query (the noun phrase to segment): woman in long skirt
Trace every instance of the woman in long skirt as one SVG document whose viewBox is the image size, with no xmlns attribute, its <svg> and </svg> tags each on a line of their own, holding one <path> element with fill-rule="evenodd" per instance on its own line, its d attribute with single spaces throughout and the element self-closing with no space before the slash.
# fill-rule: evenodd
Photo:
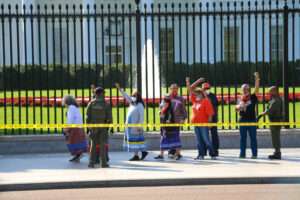
<svg viewBox="0 0 300 200">
<path fill-rule="evenodd" d="M 134 152 L 134 154 L 130 161 L 135 161 L 144 160 L 148 153 L 146 150 L 145 140 L 144 135 L 143 127 L 129 127 L 125 129 L 124 140 L 124 146 L 127 150 L 129 152 Z M 143 124 L 144 122 L 144 104 L 141 95 L 137 90 L 133 92 L 131 97 L 122 89 L 120 87 L 118 83 L 116 83 L 116 86 L 119 90 L 125 99 L 129 104 L 129 107 L 126 120 L 126 124 Z M 141 152 L 141 157 L 139 157 L 139 152 Z"/>
<path fill-rule="evenodd" d="M 83 128 L 67 128 L 63 130 L 66 138 L 67 144 L 67 146 L 69 151 L 73 157 L 68 161 L 72 162 L 79 162 L 84 152 L 87 152 L 87 144 L 86 135 Z M 67 108 L 67 124 L 83 124 L 83 120 L 75 98 L 72 96 L 68 95 L 63 98 L 63 103 Z"/>
<path fill-rule="evenodd" d="M 161 149 L 160 155 L 154 158 L 157 159 L 164 159 L 164 151 L 174 149 L 175 151 L 175 156 L 176 160 L 178 160 L 182 157 L 180 153 L 181 144 L 179 132 L 179 127 L 163 127 L 161 128 L 161 132 L 160 151 Z M 175 123 L 173 107 L 172 108 L 171 98 L 167 95 L 164 99 L 162 106 L 161 104 L 160 119 L 161 123 L 165 124 L 168 123 Z"/>
</svg>

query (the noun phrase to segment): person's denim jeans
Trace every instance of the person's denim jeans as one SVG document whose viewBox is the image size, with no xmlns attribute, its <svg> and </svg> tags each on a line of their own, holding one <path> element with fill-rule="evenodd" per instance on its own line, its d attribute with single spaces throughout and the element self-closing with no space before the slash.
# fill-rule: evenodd
<svg viewBox="0 0 300 200">
<path fill-rule="evenodd" d="M 214 148 L 215 151 L 218 151 L 219 147 L 219 140 L 218 131 L 217 127 L 213 126 L 215 127 L 211 127 L 210 129 L 212 144 Z"/>
<path fill-rule="evenodd" d="M 205 156 L 206 152 L 206 146 L 209 150 L 210 157 L 211 156 L 215 156 L 215 152 L 211 142 L 209 138 L 209 136 L 208 127 L 195 127 L 195 132 L 197 140 L 197 144 L 198 152 L 199 156 Z"/>
<path fill-rule="evenodd" d="M 252 152 L 252 156 L 257 156 L 257 127 L 255 126 L 241 126 L 240 129 L 240 155 L 241 157 L 245 157 L 246 155 L 247 137 L 247 133 L 249 133 L 250 139 L 250 143 Z"/>
</svg>

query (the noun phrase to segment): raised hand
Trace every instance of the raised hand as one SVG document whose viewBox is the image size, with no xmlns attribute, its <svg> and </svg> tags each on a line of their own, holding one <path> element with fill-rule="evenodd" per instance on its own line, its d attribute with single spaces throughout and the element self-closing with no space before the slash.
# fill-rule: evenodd
<svg viewBox="0 0 300 200">
<path fill-rule="evenodd" d="M 256 72 L 254 73 L 255 79 L 255 90 L 254 92 L 257 96 L 259 92 L 260 82 L 260 77 L 258 72 Z"/>
<path fill-rule="evenodd" d="M 115 83 L 116 88 L 119 89 L 120 89 L 120 87 L 119 83 Z"/>
<path fill-rule="evenodd" d="M 205 78 L 201 77 L 197 80 L 201 83 L 204 83 L 206 81 Z"/>
<path fill-rule="evenodd" d="M 190 77 L 186 77 L 186 84 L 188 85 L 190 82 Z"/>
<path fill-rule="evenodd" d="M 259 72 L 255 72 L 254 75 L 255 79 L 260 79 L 260 77 Z"/>
</svg>

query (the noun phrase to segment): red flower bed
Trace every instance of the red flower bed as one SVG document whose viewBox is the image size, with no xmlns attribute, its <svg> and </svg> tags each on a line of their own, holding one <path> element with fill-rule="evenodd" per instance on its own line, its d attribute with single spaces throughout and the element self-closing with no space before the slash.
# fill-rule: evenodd
<svg viewBox="0 0 300 200">
<path fill-rule="evenodd" d="M 56 105 L 57 106 L 61 106 L 62 104 L 62 98 L 60 97 L 55 97 L 57 98 L 52 97 L 46 98 L 48 97 L 27 97 L 29 98 L 24 97 L 18 98 L 20 97 L 17 97 L 13 98 L 0 98 L 0 105 L 12 105 L 19 106 L 17 105 L 26 106 L 26 105 L 33 106 L 47 106 L 49 105 L 51 107 Z M 222 100 L 225 104 L 233 103 L 236 103 L 237 98 L 239 98 L 239 94 L 235 95 L 233 95 L 223 94 L 223 98 L 221 95 L 217 95 L 218 100 L 221 104 Z M 105 98 L 107 102 L 111 102 L 112 106 L 122 105 L 126 103 L 123 97 L 105 97 Z M 90 100 L 90 98 L 88 97 L 77 97 L 77 102 L 81 105 L 86 106 Z M 145 99 L 144 97 L 144 102 L 147 104 L 159 104 L 160 102 L 160 98 L 151 98 Z M 291 92 L 289 95 L 289 100 L 292 101 L 300 101 L 300 93 L 296 93 L 295 96 Z M 269 101 L 270 97 L 267 95 L 263 96 L 263 94 L 258 94 L 260 95 L 257 95 L 259 101 L 261 102 L 265 101 Z M 187 95 L 183 97 L 187 100 Z"/>
</svg>

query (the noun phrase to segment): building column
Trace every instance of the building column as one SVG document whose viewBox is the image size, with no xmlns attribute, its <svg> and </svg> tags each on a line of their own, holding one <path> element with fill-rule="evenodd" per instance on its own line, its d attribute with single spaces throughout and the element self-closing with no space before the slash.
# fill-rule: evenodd
<svg viewBox="0 0 300 200">
<path fill-rule="evenodd" d="M 142 96 L 150 98 L 160 98 L 160 84 L 159 59 L 158 54 L 159 56 L 159 51 L 158 47 L 152 39 L 152 26 L 151 17 L 147 17 L 146 23 L 144 16 L 141 19 L 141 50 L 142 56 L 141 54 L 142 70 Z M 141 0 L 140 6 L 141 12 L 144 12 L 144 5 L 147 4 L 147 12 L 151 12 L 151 4 L 155 1 L 151 0 Z"/>
<path fill-rule="evenodd" d="M 90 62 L 91 64 L 95 64 L 96 56 L 95 50 L 96 46 L 95 39 L 95 25 L 94 18 L 92 17 L 89 18 L 89 24 L 87 18 L 84 19 L 83 24 L 83 35 L 84 45 L 83 49 L 84 53 L 84 63 L 87 64 Z M 94 12 L 94 8 L 95 0 L 83 0 L 83 13 L 86 14 L 89 12 L 91 14 L 95 13 Z M 87 9 L 87 5 L 89 5 L 89 9 Z M 90 51 L 90 56 L 89 54 Z M 89 27 L 89 31 L 88 29 Z"/>
</svg>

